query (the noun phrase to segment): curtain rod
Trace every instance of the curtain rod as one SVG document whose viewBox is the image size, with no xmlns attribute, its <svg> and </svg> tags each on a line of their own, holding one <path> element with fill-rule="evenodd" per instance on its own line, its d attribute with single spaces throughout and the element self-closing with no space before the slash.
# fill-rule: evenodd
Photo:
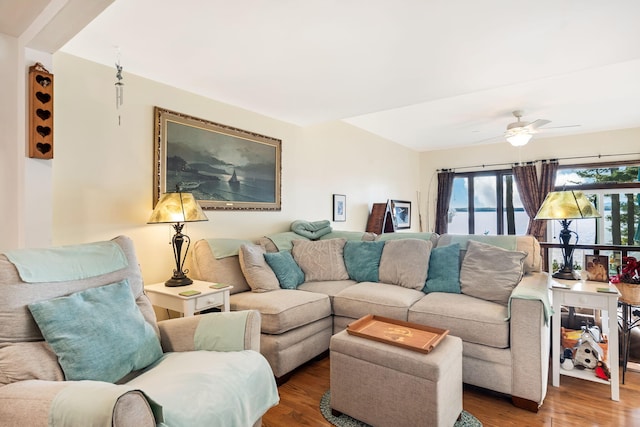
<svg viewBox="0 0 640 427">
<path fill-rule="evenodd" d="M 435 170 L 438 172 L 448 172 L 463 169 L 473 169 L 500 166 L 515 166 L 521 164 L 525 165 L 528 164 L 533 164 L 539 162 L 545 162 L 547 161 L 552 162 L 560 160 L 572 160 L 585 159 L 611 157 L 628 156 L 632 156 L 636 155 L 640 156 L 640 153 L 624 153 L 620 154 L 613 154 L 581 156 L 577 156 L 565 157 L 549 159 L 543 159 L 525 162 L 512 162 L 485 164 L 473 166 L 467 166 L 452 168 L 444 168 Z"/>
</svg>

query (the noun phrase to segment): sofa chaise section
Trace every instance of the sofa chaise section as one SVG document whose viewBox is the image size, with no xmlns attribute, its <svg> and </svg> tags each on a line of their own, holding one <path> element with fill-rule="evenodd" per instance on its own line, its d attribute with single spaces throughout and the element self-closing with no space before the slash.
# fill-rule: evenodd
<svg viewBox="0 0 640 427">
<path fill-rule="evenodd" d="M 302 364 L 327 351 L 333 328 L 331 305 L 329 296 L 325 294 L 294 289 L 282 289 L 265 292 L 253 292 L 243 275 L 240 266 L 238 250 L 247 241 L 237 240 L 237 250 L 223 256 L 216 256 L 211 241 L 200 240 L 195 243 L 192 255 L 192 269 L 194 278 L 205 281 L 225 283 L 233 285 L 230 298 L 231 311 L 242 310 L 251 307 L 261 313 L 262 321 L 260 340 L 261 353 L 266 357 L 279 383 L 287 379 L 286 375 Z"/>
</svg>

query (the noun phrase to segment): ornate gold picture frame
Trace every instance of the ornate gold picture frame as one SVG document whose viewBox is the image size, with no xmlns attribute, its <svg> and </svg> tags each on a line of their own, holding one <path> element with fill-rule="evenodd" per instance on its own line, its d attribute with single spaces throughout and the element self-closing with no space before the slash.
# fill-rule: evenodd
<svg viewBox="0 0 640 427">
<path fill-rule="evenodd" d="M 268 210 L 279 211 L 281 207 L 281 140 L 205 120 L 161 108 L 154 107 L 154 176 L 153 181 L 154 207 L 162 193 L 179 190 L 192 193 L 203 209 L 240 210 Z"/>
</svg>

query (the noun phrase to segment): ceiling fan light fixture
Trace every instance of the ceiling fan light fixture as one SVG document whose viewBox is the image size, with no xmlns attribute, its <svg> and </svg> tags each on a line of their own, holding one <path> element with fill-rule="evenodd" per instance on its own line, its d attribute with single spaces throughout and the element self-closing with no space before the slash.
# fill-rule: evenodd
<svg viewBox="0 0 640 427">
<path fill-rule="evenodd" d="M 531 133 L 525 132 L 521 132 L 523 133 L 514 133 L 506 137 L 507 141 L 513 146 L 517 147 L 526 145 L 529 142 L 533 135 Z"/>
</svg>

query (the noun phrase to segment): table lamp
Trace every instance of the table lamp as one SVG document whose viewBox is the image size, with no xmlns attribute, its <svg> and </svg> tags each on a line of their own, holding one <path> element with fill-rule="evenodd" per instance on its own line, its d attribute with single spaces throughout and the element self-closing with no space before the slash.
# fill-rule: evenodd
<svg viewBox="0 0 640 427">
<path fill-rule="evenodd" d="M 191 193 L 185 193 L 178 191 L 173 193 L 165 193 L 158 202 L 152 213 L 148 223 L 173 223 L 175 234 L 172 239 L 172 243 L 176 267 L 173 272 L 173 276 L 169 280 L 165 282 L 165 286 L 172 287 L 185 286 L 193 283 L 193 280 L 187 277 L 188 270 L 183 269 L 184 263 L 186 259 L 190 244 L 190 237 L 181 233 L 185 222 L 192 222 L 207 221 L 208 219 Z M 184 255 L 182 252 L 185 244 Z"/>
<path fill-rule="evenodd" d="M 563 260 L 563 266 L 552 277 L 560 279 L 576 280 L 573 269 L 573 252 L 578 241 L 578 237 L 577 233 L 568 229 L 573 219 L 594 218 L 600 218 L 601 216 L 596 209 L 583 192 L 577 191 L 557 191 L 548 193 L 534 219 L 539 220 L 546 220 L 555 219 L 560 220 L 562 227 L 559 235 L 559 239 L 562 244 Z M 575 242 L 572 246 L 570 242 L 572 235 L 575 236 Z"/>
</svg>

